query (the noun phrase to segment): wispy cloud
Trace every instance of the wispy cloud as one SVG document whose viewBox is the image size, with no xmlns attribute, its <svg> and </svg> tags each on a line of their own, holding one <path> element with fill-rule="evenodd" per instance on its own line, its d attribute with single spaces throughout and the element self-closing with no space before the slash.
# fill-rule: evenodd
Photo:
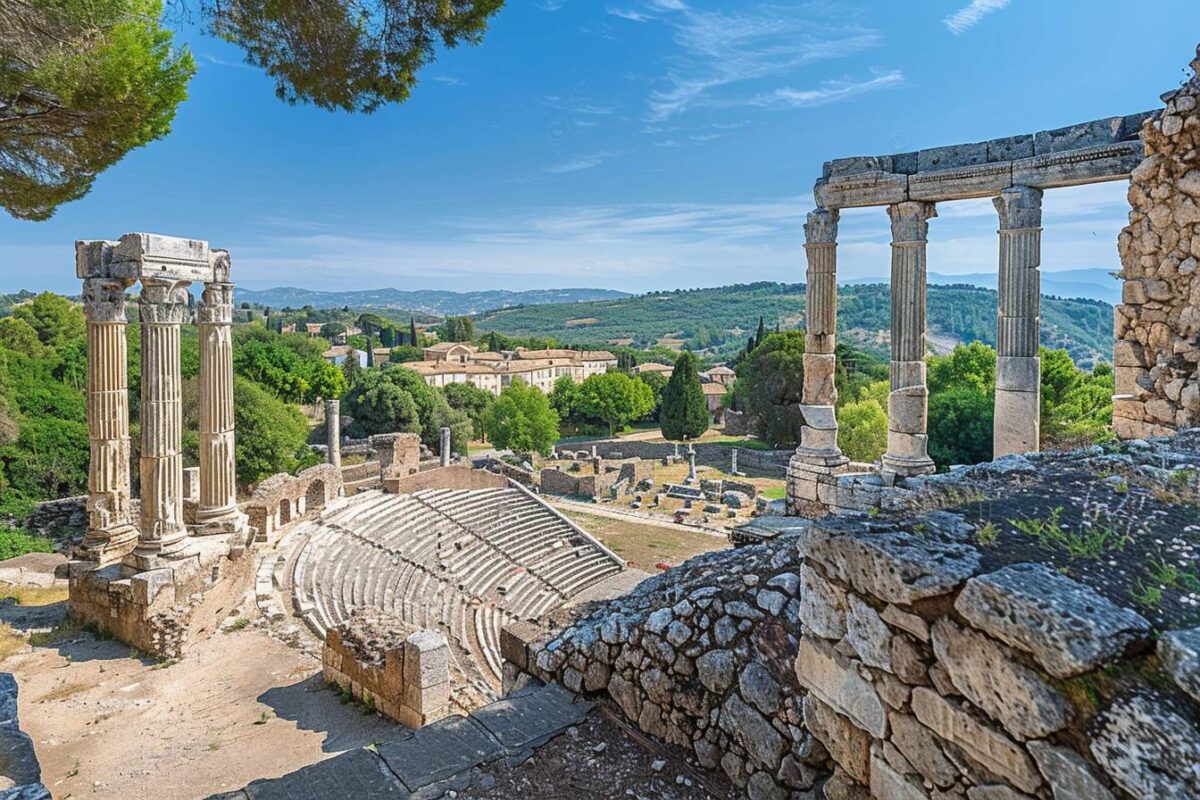
<svg viewBox="0 0 1200 800">
<path fill-rule="evenodd" d="M 578 156 L 569 160 L 553 164 L 544 168 L 545 172 L 551 174 L 565 174 L 588 169 L 598 166 L 616 155 L 610 152 L 601 152 L 592 154 Z"/>
<path fill-rule="evenodd" d="M 651 0 L 640 13 L 659 19 L 673 29 L 673 40 L 680 50 L 661 85 L 647 97 L 647 121 L 662 122 L 693 109 L 706 107 L 765 106 L 768 98 L 776 97 L 776 104 L 786 106 L 792 89 L 778 84 L 795 78 L 798 69 L 817 62 L 846 57 L 877 47 L 883 39 L 877 32 L 856 23 L 851 15 L 842 10 L 835 16 L 812 5 L 793 8 L 760 5 L 734 11 L 709 11 L 691 7 L 680 0 Z M 825 92 L 824 103 L 840 99 L 827 88 L 797 92 Z M 731 87 L 745 87 L 742 99 L 730 95 Z M 859 81 L 868 89 L 885 85 L 871 81 Z"/>
<path fill-rule="evenodd" d="M 756 95 L 752 97 L 733 101 L 737 105 L 749 105 L 766 108 L 799 108 L 823 105 L 840 101 L 854 96 L 884 88 L 900 85 L 904 83 L 903 73 L 899 70 L 891 70 L 868 79 L 860 80 L 843 79 L 826 81 L 815 89 L 800 90 L 791 88 L 780 88 L 768 93 Z"/>
<path fill-rule="evenodd" d="M 956 35 L 961 34 L 977 24 L 987 15 L 1005 8 L 1009 5 L 1009 0 L 972 0 L 969 4 L 944 18 L 943 22 L 950 31 Z"/>
<path fill-rule="evenodd" d="M 453 76 L 440 75 L 432 77 L 432 80 L 446 85 L 453 86 L 465 85 L 465 82 L 458 78 Z"/>
<path fill-rule="evenodd" d="M 257 69 L 251 65 L 241 62 L 229 61 L 203 52 L 199 54 L 202 60 L 218 66 L 251 70 Z"/>
<path fill-rule="evenodd" d="M 606 12 L 610 15 L 633 22 L 646 22 L 656 18 L 654 15 L 631 9 L 624 9 L 607 7 Z"/>
</svg>

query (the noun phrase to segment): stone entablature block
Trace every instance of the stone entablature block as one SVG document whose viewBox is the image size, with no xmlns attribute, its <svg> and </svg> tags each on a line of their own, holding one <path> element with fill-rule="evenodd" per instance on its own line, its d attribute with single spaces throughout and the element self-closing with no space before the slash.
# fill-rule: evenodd
<svg viewBox="0 0 1200 800">
<path fill-rule="evenodd" d="M 1140 126 L 1157 112 L 1145 112 L 1128 116 L 1103 119 L 1049 131 L 970 144 L 937 147 L 911 153 L 837 159 L 827 163 L 814 191 L 817 205 L 831 209 L 892 204 L 909 200 L 945 201 L 990 196 L 1013 186 L 1030 186 L 1043 189 L 1121 179 L 1129 175 L 1142 159 L 1142 146 L 1138 136 Z"/>
</svg>

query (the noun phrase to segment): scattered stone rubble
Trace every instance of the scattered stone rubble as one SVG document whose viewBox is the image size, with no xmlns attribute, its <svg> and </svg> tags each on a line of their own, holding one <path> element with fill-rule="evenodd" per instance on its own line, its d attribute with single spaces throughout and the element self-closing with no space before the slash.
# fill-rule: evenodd
<svg viewBox="0 0 1200 800">
<path fill-rule="evenodd" d="M 625 597 L 589 609 L 556 633 L 507 628 L 502 642 L 509 685 L 521 685 L 523 673 L 559 682 L 576 693 L 609 695 L 641 731 L 691 750 L 701 765 L 722 771 L 752 798 L 884 798 L 947 800 L 1200 798 L 1200 627 L 1163 631 L 1137 611 L 1041 562 L 1001 563 L 977 539 L 979 528 L 957 512 L 925 511 L 890 518 L 858 516 L 803 522 L 760 545 L 701 556 L 645 582 Z M 908 496 L 913 509 L 988 471 L 995 477 L 1014 465 L 998 462 L 926 481 L 937 489 Z M 1200 461 L 1200 431 L 1176 440 L 1131 444 L 1145 461 L 1166 461 L 1190 449 L 1192 462 Z M 1070 456 L 1087 461 L 1089 451 L 1024 458 L 1019 470 L 1028 483 L 1053 481 L 1040 470 Z M 1096 463 L 1126 454 L 1100 450 L 1089 455 Z"/>
</svg>

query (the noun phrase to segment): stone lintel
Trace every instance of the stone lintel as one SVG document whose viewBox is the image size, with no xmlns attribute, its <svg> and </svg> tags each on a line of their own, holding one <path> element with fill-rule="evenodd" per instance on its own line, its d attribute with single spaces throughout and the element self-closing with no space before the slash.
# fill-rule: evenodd
<svg viewBox="0 0 1200 800">
<path fill-rule="evenodd" d="M 1024 185 L 1042 189 L 1057 188 L 1125 179 L 1144 159 L 1144 149 L 1140 140 L 1037 156 L 1014 162 L 1012 166 L 1013 185 Z"/>
<path fill-rule="evenodd" d="M 115 267 L 120 264 L 122 269 L 132 269 L 134 277 L 193 282 L 212 282 L 214 278 L 212 252 L 206 241 L 143 233 L 130 233 L 124 235 L 112 249 L 112 260 Z"/>
<path fill-rule="evenodd" d="M 919 173 L 909 177 L 909 199 L 916 200 L 941 201 L 968 199 L 992 196 L 1012 186 L 1012 161 Z"/>
<path fill-rule="evenodd" d="M 814 188 L 814 197 L 819 206 L 829 208 L 839 208 L 887 205 L 908 200 L 908 176 L 878 171 L 820 180 Z"/>
</svg>

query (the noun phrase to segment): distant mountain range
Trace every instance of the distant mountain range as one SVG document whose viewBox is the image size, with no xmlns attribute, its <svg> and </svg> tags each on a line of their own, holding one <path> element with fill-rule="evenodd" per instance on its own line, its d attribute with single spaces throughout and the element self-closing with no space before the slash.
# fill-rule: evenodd
<svg viewBox="0 0 1200 800">
<path fill-rule="evenodd" d="M 1041 294 L 1064 298 L 1084 298 L 1114 304 L 1120 302 L 1121 282 L 1113 277 L 1109 270 L 1098 268 L 1088 268 L 1051 272 L 1041 270 Z M 964 284 L 997 290 L 998 272 L 953 275 L 930 272 L 927 279 L 930 284 L 941 285 Z M 880 283 L 887 283 L 888 278 L 880 276 L 846 281 L 849 285 Z"/>
<path fill-rule="evenodd" d="M 516 306 L 583 302 L 619 299 L 632 296 L 627 292 L 605 289 L 578 288 L 517 291 L 498 290 L 459 292 L 440 290 L 415 290 L 377 289 L 333 292 L 315 291 L 291 287 L 278 287 L 260 291 L 237 289 L 237 300 L 281 309 L 286 307 L 298 309 L 311 305 L 315 308 L 390 309 L 425 313 L 437 316 L 478 314 L 485 311 Z"/>
</svg>

